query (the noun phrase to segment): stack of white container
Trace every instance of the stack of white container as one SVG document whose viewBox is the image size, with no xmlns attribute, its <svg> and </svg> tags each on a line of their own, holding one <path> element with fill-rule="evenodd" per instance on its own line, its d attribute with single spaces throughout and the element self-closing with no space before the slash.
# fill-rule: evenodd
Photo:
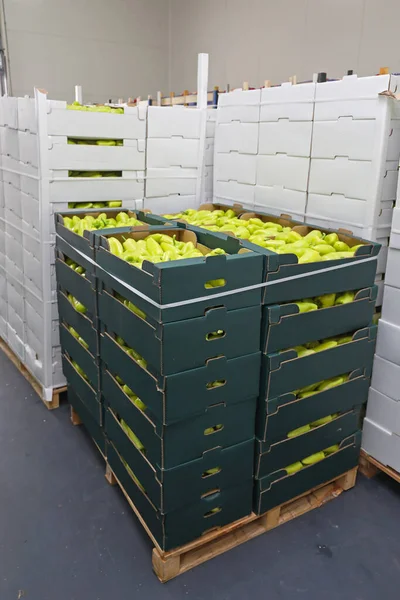
<svg viewBox="0 0 400 600">
<path fill-rule="evenodd" d="M 362 446 L 366 452 L 382 463 L 400 471 L 400 207 L 396 207 L 394 213 L 388 255 L 382 316 L 379 322 L 377 345 L 366 417 L 364 421 L 364 426 Z"/>
<path fill-rule="evenodd" d="M 311 151 L 314 103 L 316 84 L 311 82 L 295 85 L 286 82 L 279 86 L 263 88 L 261 92 L 261 101 L 257 169 L 257 176 L 254 207 L 256 211 L 268 211 L 273 214 L 287 213 L 297 220 L 304 220 L 307 200 L 307 190 Z"/>
<path fill-rule="evenodd" d="M 395 92 L 400 81 L 400 77 L 387 75 L 359 78 L 355 75 L 349 75 L 341 80 L 316 84 L 311 160 L 305 221 L 323 227 L 344 228 L 352 231 L 355 235 L 381 243 L 383 247 L 378 265 L 377 282 L 380 289 L 377 305 L 381 305 L 383 292 L 383 276 L 386 266 L 386 258 L 397 185 L 400 150 L 400 107 L 398 101 L 388 94 L 388 90 Z"/>
<path fill-rule="evenodd" d="M 201 202 L 213 202 L 213 185 L 214 167 L 215 133 L 216 128 L 217 112 L 216 108 L 207 108 L 205 141 L 204 162 L 202 179 Z"/>
<path fill-rule="evenodd" d="M 400 152 L 400 104 L 393 95 L 400 81 L 400 76 L 388 75 L 359 78 L 355 75 L 348 75 L 341 80 L 321 83 L 288 84 L 251 91 L 236 90 L 220 96 L 217 112 L 214 165 L 214 201 L 229 203 L 238 202 L 257 211 L 279 215 L 288 214 L 296 219 L 327 228 L 351 230 L 355 235 L 382 243 L 376 282 L 379 288 L 377 304 L 381 306 L 388 244 L 397 184 Z"/>
<path fill-rule="evenodd" d="M 5 266 L 6 264 L 5 235 L 5 204 L 1 165 L 2 156 L 1 149 L 1 134 L 0 137 L 0 337 L 4 339 L 7 337 L 8 309 L 7 304 L 7 287 Z M 1 113 L 0 115 L 0 121 L 2 120 Z"/>
<path fill-rule="evenodd" d="M 235 90 L 232 92 L 220 95 L 217 110 L 217 121 L 215 133 L 214 174 L 214 202 L 228 204 L 239 203 L 246 207 L 254 208 L 256 182 L 261 90 Z"/>
<path fill-rule="evenodd" d="M 206 110 L 177 105 L 172 107 L 162 107 L 150 106 L 148 110 L 146 187 L 145 194 L 145 207 L 153 212 L 161 214 L 183 210 L 189 206 L 194 208 L 200 204 L 201 198 L 202 178 L 204 166 L 206 130 Z"/>
<path fill-rule="evenodd" d="M 65 102 L 47 100 L 47 95 L 36 90 L 34 98 L 1 98 L 1 175 L 2 199 L 0 211 L 0 334 L 41 385 L 44 399 L 51 400 L 52 389 L 63 384 L 57 315 L 54 244 L 54 212 L 69 210 L 68 203 L 122 201 L 122 207 L 134 209 L 143 205 L 147 106 L 124 107 L 124 114 L 68 110 Z M 119 177 L 70 177 L 70 171 L 118 171 Z M 120 146 L 68 144 L 68 138 L 84 140 L 124 140 Z"/>
</svg>

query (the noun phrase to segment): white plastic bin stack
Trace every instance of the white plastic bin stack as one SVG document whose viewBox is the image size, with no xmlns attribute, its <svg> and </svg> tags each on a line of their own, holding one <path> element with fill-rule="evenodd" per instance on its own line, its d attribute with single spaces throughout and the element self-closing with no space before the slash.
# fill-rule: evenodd
<svg viewBox="0 0 400 600">
<path fill-rule="evenodd" d="M 205 111 L 194 107 L 177 106 L 163 107 L 149 106 L 148 111 L 147 148 L 147 162 L 145 199 L 145 208 L 160 214 L 181 211 L 190 206 L 194 208 L 200 204 L 200 199 L 204 158 L 206 127 Z"/>
<path fill-rule="evenodd" d="M 215 137 L 215 133 L 217 116 L 217 112 L 216 108 L 207 108 L 206 125 L 205 147 L 204 158 L 204 163 L 202 179 L 201 199 L 201 203 L 208 203 L 213 202 L 213 188 L 214 166 Z"/>
<path fill-rule="evenodd" d="M 3 290 L 0 310 L 2 317 L 0 334 L 17 356 L 25 363 L 29 346 L 27 340 L 34 336 L 31 331 L 44 326 L 41 322 L 44 307 L 42 298 L 38 295 L 37 276 L 34 261 L 38 252 L 37 245 L 40 238 L 40 220 L 38 215 L 31 214 L 27 205 L 29 192 L 38 188 L 38 161 L 36 144 L 37 136 L 34 118 L 30 125 L 29 118 L 30 101 L 5 96 L 1 101 L 0 133 L 1 143 L 1 169 L 3 208 L 0 215 L 1 221 L 0 230 L 5 242 L 0 245 L 0 249 L 3 253 L 1 263 L 4 268 L 1 287 Z M 28 302 L 36 307 L 37 314 L 30 330 L 27 326 Z M 25 132 L 20 130 L 20 122 L 27 127 Z M 30 112 L 32 119 L 35 114 L 34 109 Z M 52 267 L 48 264 L 49 276 Z M 58 342 L 56 333 L 54 343 Z"/>
<path fill-rule="evenodd" d="M 66 102 L 48 100 L 46 94 L 35 90 L 35 98 L 16 98 L 2 97 L 1 102 L 1 170 L 3 207 L 0 213 L 0 252 L 4 252 L 0 261 L 5 273 L 0 272 L 0 334 L 42 386 L 44 398 L 51 400 L 52 389 L 64 383 L 58 334 L 54 244 L 54 212 L 68 211 L 68 203 L 120 200 L 124 209 L 143 206 L 147 106 L 124 107 L 124 114 L 68 110 Z M 124 140 L 122 146 L 109 146 L 68 144 L 68 138 Z M 93 178 L 68 176 L 70 171 L 118 171 L 121 177 Z"/>
<path fill-rule="evenodd" d="M 256 182 L 261 90 L 236 90 L 232 92 L 220 95 L 217 112 L 217 120 L 215 136 L 214 173 L 214 199 L 216 203 L 230 204 L 239 203 L 248 208 L 254 208 Z"/>
<path fill-rule="evenodd" d="M 382 463 L 400 471 L 400 207 L 396 207 L 394 213 L 388 255 L 382 316 L 379 322 L 377 345 L 366 417 L 364 421 L 363 439 L 362 446 L 367 453 Z"/>
<path fill-rule="evenodd" d="M 400 80 L 398 76 L 385 75 L 359 78 L 355 75 L 349 75 L 341 80 L 316 84 L 313 132 L 307 206 L 305 220 L 322 227 L 344 228 L 352 231 L 355 235 L 381 243 L 385 249 L 381 251 L 377 274 L 380 290 L 377 305 L 382 303 L 383 286 L 387 249 L 397 185 L 400 150 L 400 113 L 398 101 L 382 92 L 395 91 Z"/>
<path fill-rule="evenodd" d="M 1 166 L 1 135 L 0 138 L 0 337 L 6 340 L 7 334 L 8 313 L 7 302 L 7 287 L 5 266 L 6 262 L 5 247 L 5 218 L 4 220 L 5 210 L 4 188 L 3 184 Z"/>
<path fill-rule="evenodd" d="M 306 208 L 308 179 L 310 163 L 315 91 L 316 84 L 311 82 L 298 84 L 284 83 L 280 86 L 265 88 L 261 90 L 261 100 L 257 170 L 257 177 L 255 193 L 255 211 L 264 211 L 279 215 L 283 213 L 289 214 L 295 219 L 303 221 Z"/>
</svg>

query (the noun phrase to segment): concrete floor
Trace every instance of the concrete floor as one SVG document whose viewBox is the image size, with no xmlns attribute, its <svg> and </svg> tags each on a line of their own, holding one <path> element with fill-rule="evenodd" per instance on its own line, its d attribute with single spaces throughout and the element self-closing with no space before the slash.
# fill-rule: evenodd
<svg viewBox="0 0 400 600">
<path fill-rule="evenodd" d="M 103 461 L 82 427 L 71 426 L 67 405 L 49 413 L 27 383 L 0 351 L 0 600 L 117 600 L 142 599 L 245 600 L 257 597 L 269 600 L 315 599 L 330 600 L 390 600 L 398 598 L 400 581 L 400 486 L 382 474 L 371 481 L 359 476 L 357 486 L 326 505 L 233 550 L 164 585 L 159 583 L 151 569 L 151 544 L 118 489 L 109 487 L 105 481 Z"/>
</svg>

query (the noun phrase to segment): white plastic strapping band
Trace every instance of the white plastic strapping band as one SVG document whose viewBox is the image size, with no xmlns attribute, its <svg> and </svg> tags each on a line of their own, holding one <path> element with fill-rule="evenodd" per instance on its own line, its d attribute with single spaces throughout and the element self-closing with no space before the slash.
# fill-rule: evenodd
<svg viewBox="0 0 400 600">
<path fill-rule="evenodd" d="M 86 255 L 74 248 L 74 250 L 89 262 L 106 273 L 126 289 L 134 293 L 141 298 L 159 309 L 175 308 L 208 300 L 220 298 L 232 295 L 263 288 L 289 281 L 300 279 L 306 277 L 318 275 L 324 273 L 335 271 L 352 266 L 356 263 L 353 262 L 345 263 L 323 269 L 316 270 L 308 273 L 304 273 L 278 279 L 278 280 L 257 284 L 223 292 L 181 301 L 165 304 L 160 304 L 138 290 L 104 269 L 97 263 Z M 377 256 L 364 259 L 362 263 L 377 261 Z"/>
</svg>

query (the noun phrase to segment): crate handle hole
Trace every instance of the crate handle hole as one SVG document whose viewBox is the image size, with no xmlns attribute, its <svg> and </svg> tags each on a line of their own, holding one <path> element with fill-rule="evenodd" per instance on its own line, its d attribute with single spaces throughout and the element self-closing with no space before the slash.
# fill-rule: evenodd
<svg viewBox="0 0 400 600">
<path fill-rule="evenodd" d="M 215 380 L 207 383 L 206 386 L 207 390 L 222 387 L 227 384 L 227 380 L 225 379 L 221 380 Z"/>
<path fill-rule="evenodd" d="M 224 425 L 223 424 L 219 424 L 212 427 L 207 428 L 204 430 L 204 434 L 205 436 L 212 435 L 221 431 L 224 427 Z"/>
<path fill-rule="evenodd" d="M 206 336 L 206 340 L 209 341 L 213 341 L 217 339 L 220 339 L 226 336 L 226 332 L 223 330 L 217 330 L 215 331 L 209 332 Z"/>
<path fill-rule="evenodd" d="M 217 514 L 222 511 L 222 507 L 217 507 L 213 509 L 212 509 L 204 514 L 204 518 L 209 518 L 216 514 Z"/>
<path fill-rule="evenodd" d="M 226 286 L 227 282 L 225 279 L 221 278 L 219 279 L 211 280 L 207 281 L 204 285 L 205 289 L 220 288 Z"/>
<path fill-rule="evenodd" d="M 207 470 L 202 473 L 202 477 L 203 479 L 214 476 L 215 475 L 221 472 L 222 468 L 219 466 Z"/>
<path fill-rule="evenodd" d="M 206 492 L 201 495 L 201 499 L 203 499 L 211 496 L 217 494 L 219 494 L 221 491 L 219 487 L 212 489 Z"/>
</svg>

